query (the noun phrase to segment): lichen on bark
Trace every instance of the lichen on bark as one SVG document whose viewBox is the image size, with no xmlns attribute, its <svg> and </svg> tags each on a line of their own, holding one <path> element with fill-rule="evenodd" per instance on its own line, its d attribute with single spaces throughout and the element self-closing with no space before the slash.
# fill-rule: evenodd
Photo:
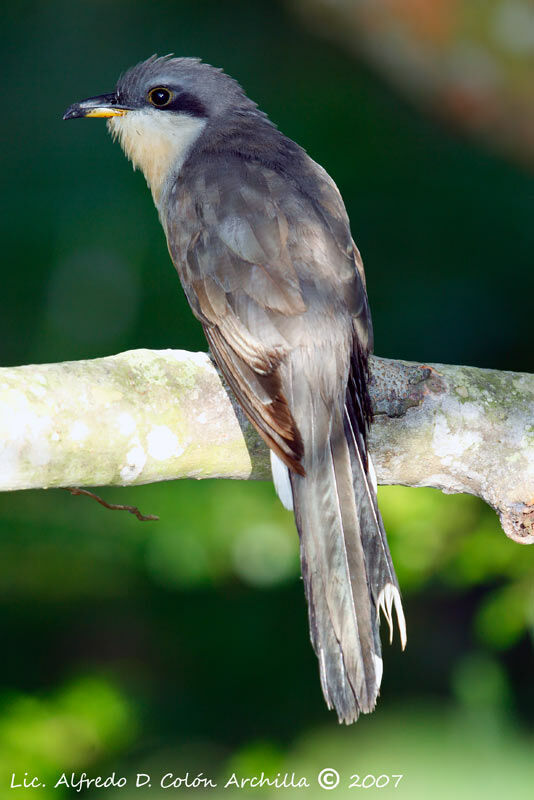
<svg viewBox="0 0 534 800">
<path fill-rule="evenodd" d="M 208 354 L 170 350 L 156 351 L 144 349 L 95 360 L 0 369 L 0 490 L 73 486 L 132 485 L 185 477 L 203 478 L 270 479 L 269 452 L 226 387 Z M 372 357 L 370 387 L 375 417 L 368 439 L 379 483 L 437 487 L 445 492 L 465 492 L 478 495 L 497 510 L 507 536 L 524 543 L 534 542 L 534 375 L 434 364 L 416 364 Z"/>
</svg>

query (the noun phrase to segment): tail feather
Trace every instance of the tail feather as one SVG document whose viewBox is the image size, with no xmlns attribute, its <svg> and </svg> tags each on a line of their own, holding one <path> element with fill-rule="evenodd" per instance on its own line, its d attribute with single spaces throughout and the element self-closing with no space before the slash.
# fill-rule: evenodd
<svg viewBox="0 0 534 800">
<path fill-rule="evenodd" d="M 360 637 L 369 638 L 359 631 L 345 549 L 337 504 L 331 501 L 333 477 L 326 463 L 323 469 L 314 474 L 309 473 L 305 479 L 292 475 L 296 519 L 301 541 L 301 564 L 308 604 L 312 644 L 319 659 L 322 687 L 328 707 L 335 707 L 342 719 L 347 722 L 357 718 L 360 709 L 355 698 L 360 698 L 365 705 L 369 704 L 364 661 Z M 331 535 L 325 535 L 325 530 L 332 531 Z"/>
<path fill-rule="evenodd" d="M 367 453 L 367 465 L 362 461 L 361 434 L 354 429 L 354 425 L 346 403 L 345 408 L 345 432 L 351 457 L 354 491 L 357 505 L 361 512 L 369 511 L 371 515 L 370 525 L 361 524 L 362 542 L 366 556 L 368 582 L 377 611 L 382 610 L 388 623 L 391 643 L 393 636 L 392 606 L 394 603 L 402 648 L 406 647 L 406 625 L 401 601 L 399 588 L 390 553 L 384 526 L 377 504 L 376 491 L 376 478 L 370 457 Z"/>
<path fill-rule="evenodd" d="M 301 564 L 308 606 L 311 640 L 319 661 L 322 690 L 329 708 L 335 708 L 340 722 L 351 723 L 362 713 L 371 712 L 375 707 L 382 676 L 381 645 L 379 631 L 379 613 L 382 608 L 392 632 L 395 606 L 403 647 L 407 638 L 398 585 L 376 499 L 376 481 L 367 451 L 366 433 L 371 417 L 370 402 L 366 384 L 367 364 L 365 353 L 357 345 L 352 353 L 344 404 L 334 399 L 340 387 L 339 378 L 344 368 L 341 362 L 325 358 L 317 374 L 317 364 L 307 365 L 305 352 L 286 362 L 283 380 L 284 391 L 304 445 L 301 463 L 303 475 L 289 470 L 295 517 L 300 539 Z M 287 507 L 287 466 L 274 462 L 273 471 L 276 487 Z M 308 367 L 314 376 L 313 382 L 307 380 Z"/>
<path fill-rule="evenodd" d="M 377 508 L 375 491 L 364 453 L 365 443 L 359 441 L 358 421 L 346 409 L 332 412 L 327 448 L 313 441 L 313 424 L 310 437 L 305 436 L 309 457 L 304 459 L 306 476 L 290 473 L 296 521 L 301 543 L 301 561 L 309 612 L 311 640 L 319 660 L 322 688 L 328 707 L 335 708 L 341 722 L 352 723 L 359 715 L 373 710 L 379 692 L 382 670 L 378 612 L 381 606 L 390 621 L 392 604 L 396 607 L 403 640 L 405 636 L 400 597 L 383 525 Z"/>
</svg>

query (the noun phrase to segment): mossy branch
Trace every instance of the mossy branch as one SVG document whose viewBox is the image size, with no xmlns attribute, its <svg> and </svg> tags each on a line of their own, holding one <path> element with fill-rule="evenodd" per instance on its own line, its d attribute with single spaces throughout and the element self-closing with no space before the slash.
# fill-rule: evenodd
<svg viewBox="0 0 534 800">
<path fill-rule="evenodd" d="M 130 485 L 188 477 L 199 478 L 270 479 L 268 451 L 226 389 L 208 354 L 170 350 L 154 351 L 144 349 L 95 360 L 0 369 L 0 490 L 77 486 Z M 379 483 L 437 487 L 447 493 L 466 492 L 482 497 L 499 513 L 506 535 L 522 543 L 534 543 L 534 376 L 459 366 L 412 364 L 373 357 L 371 361 L 371 387 L 375 416 L 369 441 Z"/>
</svg>

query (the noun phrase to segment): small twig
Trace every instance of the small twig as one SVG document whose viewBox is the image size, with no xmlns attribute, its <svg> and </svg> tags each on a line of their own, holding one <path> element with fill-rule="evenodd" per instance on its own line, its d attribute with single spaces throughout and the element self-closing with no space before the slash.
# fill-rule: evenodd
<svg viewBox="0 0 534 800">
<path fill-rule="evenodd" d="M 75 487 L 62 487 L 73 496 L 81 495 L 89 497 L 95 500 L 107 509 L 112 510 L 126 511 L 136 516 L 139 521 L 159 521 L 159 517 L 155 515 L 143 515 L 138 508 L 134 506 L 128 505 L 109 503 L 102 498 L 91 491 Z"/>
</svg>

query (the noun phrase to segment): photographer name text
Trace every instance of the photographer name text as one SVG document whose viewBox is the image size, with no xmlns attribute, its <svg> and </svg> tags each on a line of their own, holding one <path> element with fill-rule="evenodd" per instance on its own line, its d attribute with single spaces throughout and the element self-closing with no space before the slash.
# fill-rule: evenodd
<svg viewBox="0 0 534 800">
<path fill-rule="evenodd" d="M 130 778 L 112 773 L 107 776 L 90 777 L 85 773 L 63 773 L 51 784 L 54 789 L 69 789 L 78 792 L 94 789 L 124 788 L 128 786 L 138 789 L 153 787 L 153 783 L 163 789 L 199 789 L 203 790 L 219 788 L 226 789 L 260 789 L 266 787 L 278 789 L 294 789 L 309 788 L 313 784 L 325 790 L 331 790 L 340 787 L 352 789 L 383 788 L 389 785 L 396 789 L 403 777 L 403 774 L 352 774 L 345 779 L 334 768 L 324 768 L 311 777 L 287 772 L 269 776 L 262 772 L 256 775 L 243 776 L 233 772 L 222 780 L 207 776 L 202 772 L 196 774 L 188 772 L 181 775 L 169 772 L 154 778 L 151 774 L 141 772 Z M 10 789 L 36 789 L 45 788 L 46 784 L 37 776 L 25 772 L 22 777 L 15 773 L 11 775 Z"/>
</svg>

